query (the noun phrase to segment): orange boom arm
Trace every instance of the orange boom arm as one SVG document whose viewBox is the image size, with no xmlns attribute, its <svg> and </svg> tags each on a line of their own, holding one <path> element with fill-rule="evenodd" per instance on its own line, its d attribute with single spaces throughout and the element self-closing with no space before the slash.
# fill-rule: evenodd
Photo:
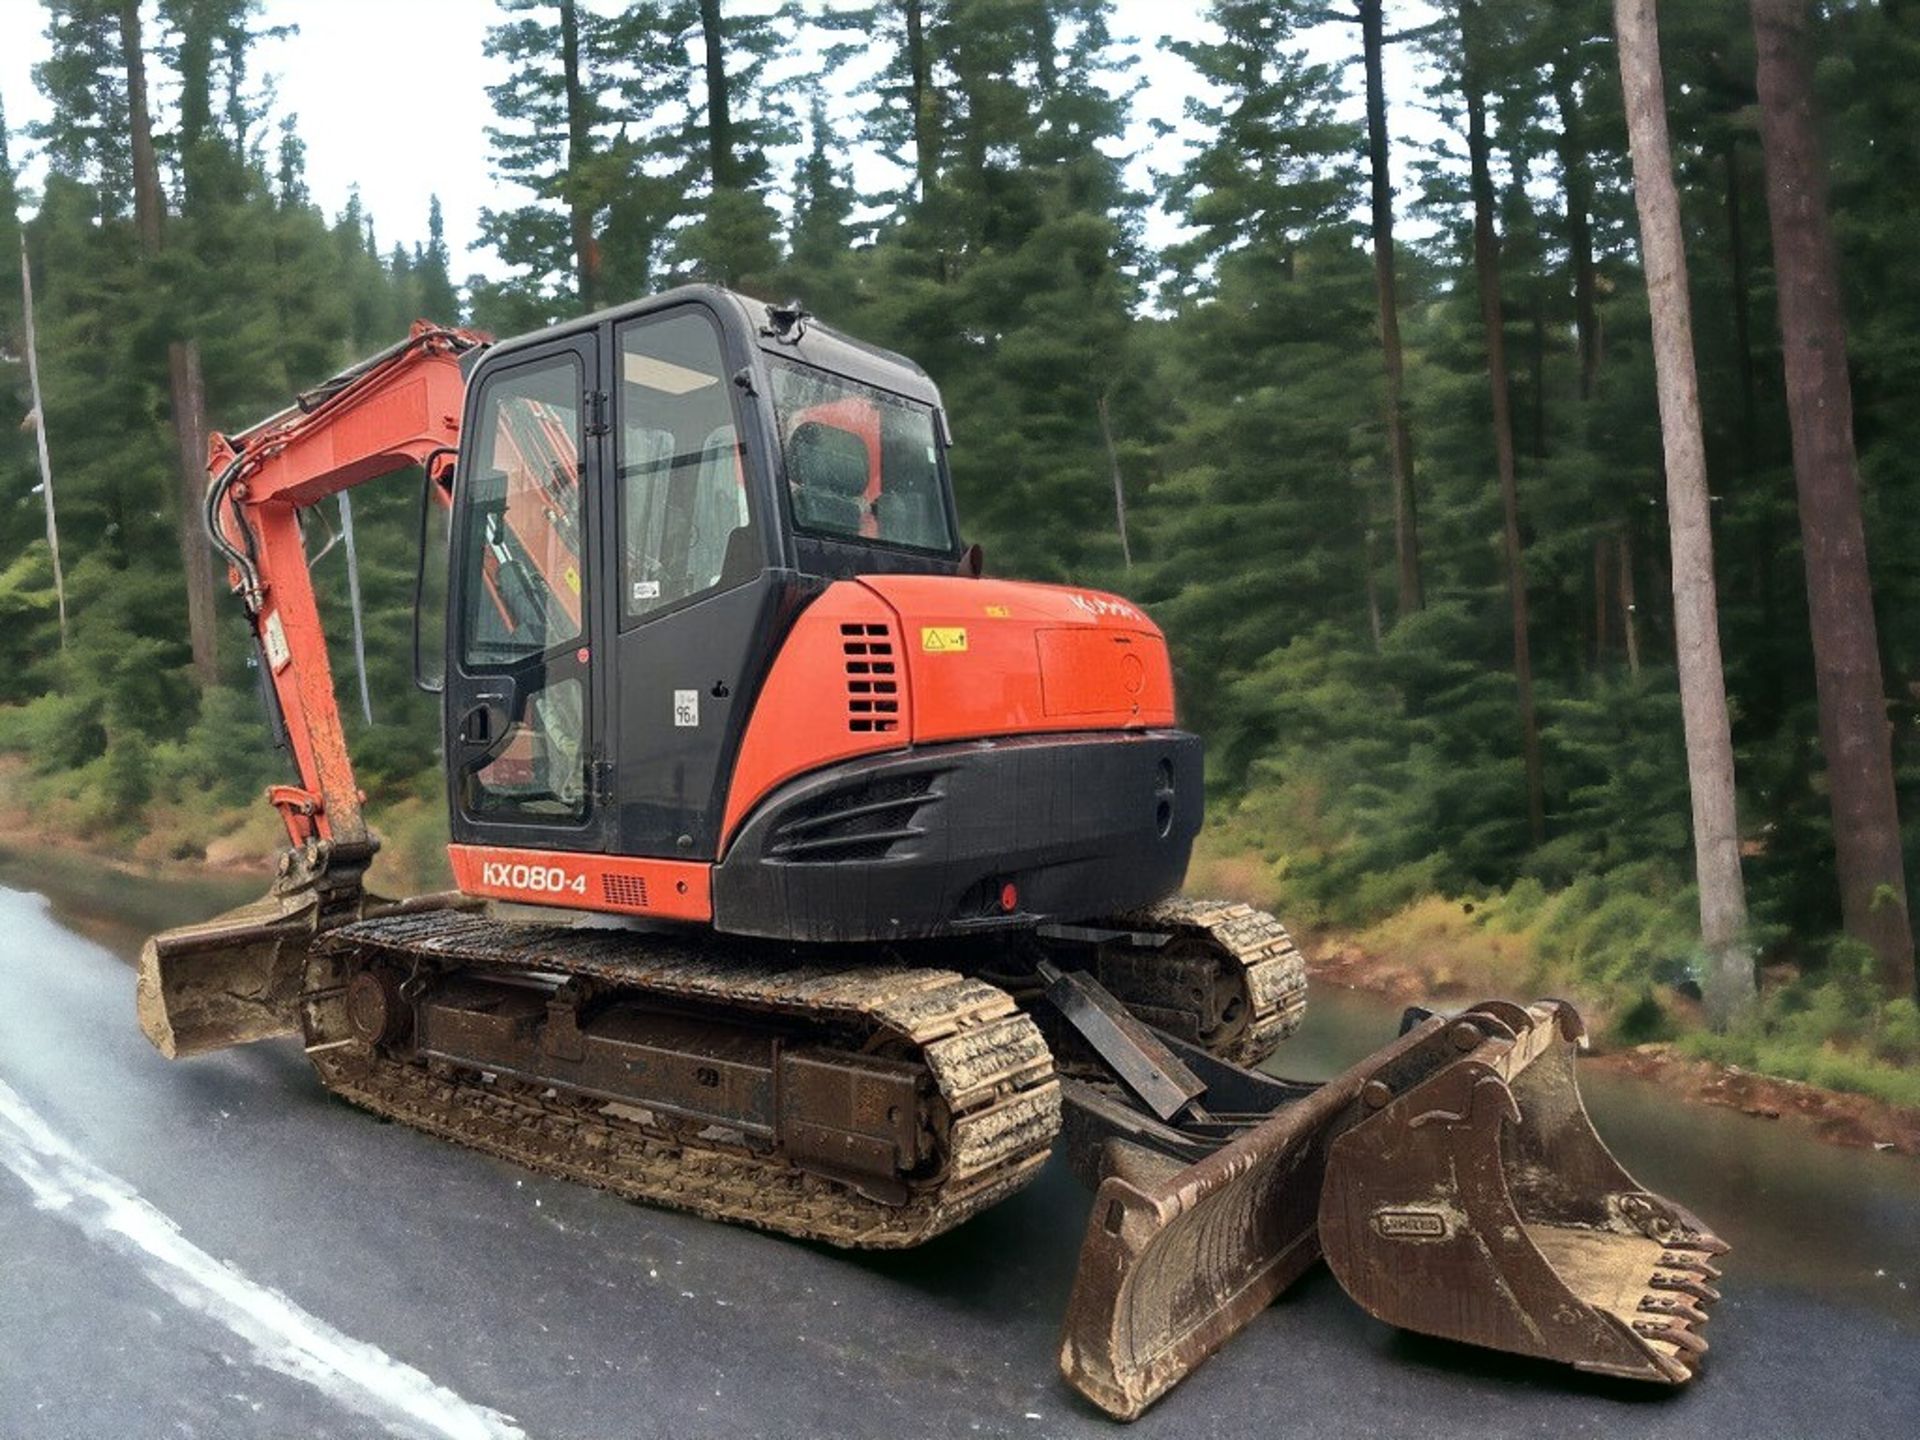
<svg viewBox="0 0 1920 1440">
<path fill-rule="evenodd" d="M 208 532 L 229 563 L 230 582 L 244 602 L 281 715 L 301 783 L 274 787 L 269 797 L 280 810 L 294 847 L 318 840 L 354 845 L 367 841 L 361 799 L 348 753 L 299 522 L 299 510 L 370 480 L 416 465 L 427 466 L 444 503 L 450 492 L 453 452 L 458 443 L 465 386 L 459 356 L 489 342 L 482 335 L 416 321 L 407 339 L 302 397 L 299 405 L 232 437 L 214 433 L 209 442 Z"/>
</svg>

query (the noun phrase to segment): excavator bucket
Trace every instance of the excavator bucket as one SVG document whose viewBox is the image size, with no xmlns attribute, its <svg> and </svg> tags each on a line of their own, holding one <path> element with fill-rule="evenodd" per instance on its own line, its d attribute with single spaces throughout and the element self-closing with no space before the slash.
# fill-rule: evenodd
<svg viewBox="0 0 1920 1440">
<path fill-rule="evenodd" d="M 1068 1081 L 1068 1136 L 1082 1160 L 1096 1153 L 1101 1175 L 1062 1336 L 1061 1371 L 1073 1386 L 1116 1418 L 1133 1419 L 1260 1312 L 1323 1254 L 1351 1295 L 1373 1314 L 1403 1327 L 1611 1373 L 1676 1383 L 1687 1378 L 1704 1345 L 1696 1333 L 1714 1293 L 1706 1257 L 1727 1248 L 1685 1211 L 1640 1189 L 1608 1155 L 1586 1118 L 1571 1073 L 1581 1023 L 1570 1008 L 1551 1002 L 1526 1008 L 1495 1001 L 1451 1018 L 1429 1016 L 1339 1077 L 1314 1087 L 1237 1070 L 1177 1042 L 1166 1042 L 1205 1090 L 1184 1116 L 1153 1115 L 1121 1085 Z"/>
<path fill-rule="evenodd" d="M 149 938 L 142 949 L 136 988 L 138 1016 L 143 1030 L 160 1052 L 170 1060 L 291 1033 L 298 1029 L 297 1001 L 301 991 L 309 944 L 315 934 L 320 901 L 313 890 L 288 894 L 277 886 L 266 897 L 203 922 L 169 930 Z"/>
<path fill-rule="evenodd" d="M 299 1032 L 299 1003 L 312 941 L 325 930 L 366 916 L 476 904 L 455 892 L 426 895 L 400 902 L 384 901 L 366 892 L 359 883 L 372 849 L 314 844 L 284 854 L 280 874 L 265 897 L 207 920 L 151 936 L 142 949 L 136 987 L 137 1012 L 144 1033 L 170 1060 Z"/>
<path fill-rule="evenodd" d="M 1383 1103 L 1334 1141 L 1320 1204 L 1320 1238 L 1330 1267 L 1351 1296 L 1376 1317 L 1410 1330 L 1570 1364 L 1582 1370 L 1674 1385 L 1690 1380 L 1708 1346 L 1701 1335 L 1719 1273 L 1710 1262 L 1729 1248 L 1687 1210 L 1641 1187 L 1610 1154 L 1587 1117 L 1574 1076 L 1574 1057 L 1585 1033 L 1572 1007 L 1492 1002 L 1448 1021 L 1450 1039 L 1462 1058 L 1406 1090 L 1365 1097 Z"/>
</svg>

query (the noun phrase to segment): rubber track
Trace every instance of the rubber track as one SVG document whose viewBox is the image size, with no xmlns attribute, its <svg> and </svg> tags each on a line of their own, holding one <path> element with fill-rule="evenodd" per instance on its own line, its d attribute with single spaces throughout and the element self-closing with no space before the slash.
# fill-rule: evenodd
<svg viewBox="0 0 1920 1440">
<path fill-rule="evenodd" d="M 1190 937 L 1207 943 L 1217 952 L 1221 965 L 1236 968 L 1244 984 L 1250 1013 L 1247 1023 L 1214 1053 L 1236 1064 L 1253 1068 L 1268 1058 L 1301 1023 L 1306 1005 L 1308 979 L 1304 960 L 1284 926 L 1273 916 L 1246 903 L 1175 896 L 1107 922 L 1124 928 Z"/>
<path fill-rule="evenodd" d="M 1060 1124 L 1060 1089 L 1041 1033 L 1001 989 L 948 971 L 882 966 L 787 965 L 657 935 L 501 923 L 474 914 L 438 912 L 361 921 L 335 929 L 318 944 L 306 1005 L 310 1057 L 328 1089 L 369 1110 L 529 1167 L 638 1200 L 841 1246 L 898 1249 L 928 1240 L 1022 1188 L 1044 1163 Z M 906 1204 L 889 1205 L 745 1147 L 645 1123 L 645 1110 L 456 1067 L 394 1061 L 347 1037 L 336 1000 L 354 964 L 377 957 L 438 967 L 588 976 L 630 992 L 821 1025 L 867 1043 L 899 1042 L 926 1063 L 947 1114 L 946 1163 L 934 1179 L 913 1182 Z"/>
</svg>

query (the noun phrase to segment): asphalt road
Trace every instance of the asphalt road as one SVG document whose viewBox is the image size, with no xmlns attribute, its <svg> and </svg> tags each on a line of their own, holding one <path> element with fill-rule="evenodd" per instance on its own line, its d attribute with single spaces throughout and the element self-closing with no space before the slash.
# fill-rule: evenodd
<svg viewBox="0 0 1920 1440">
<path fill-rule="evenodd" d="M 619 1202 L 387 1125 L 324 1096 L 294 1045 L 272 1044 L 172 1065 L 152 1052 L 132 1021 L 132 975 L 122 958 L 60 926 L 39 897 L 0 889 L 0 1440 L 173 1437 L 461 1437 L 1116 1436 L 1121 1433 L 1057 1380 L 1053 1352 L 1088 1199 L 1058 1165 L 1022 1196 L 916 1253 L 863 1259 Z M 1814 1293 L 1791 1277 L 1742 1271 L 1735 1256 L 1704 1376 L 1682 1393 L 1655 1392 L 1399 1334 L 1368 1319 L 1317 1271 L 1130 1431 L 1129 1436 L 1468 1436 L 1905 1437 L 1920 1431 L 1920 1332 L 1893 1312 Z M 1915 1211 L 1897 1205 L 1885 1222 L 1905 1226 Z"/>
</svg>

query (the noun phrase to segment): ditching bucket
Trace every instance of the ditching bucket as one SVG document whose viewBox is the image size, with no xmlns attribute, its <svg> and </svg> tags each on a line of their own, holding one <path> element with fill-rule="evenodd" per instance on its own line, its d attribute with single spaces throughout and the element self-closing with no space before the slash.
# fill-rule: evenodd
<svg viewBox="0 0 1920 1440">
<path fill-rule="evenodd" d="M 1344 1287 L 1371 1313 L 1399 1326 L 1611 1373 L 1679 1383 L 1705 1348 L 1696 1333 L 1715 1273 L 1705 1257 L 1727 1248 L 1685 1211 L 1640 1189 L 1608 1154 L 1584 1115 L 1571 1070 L 1581 1024 L 1569 1006 L 1490 1003 L 1453 1017 L 1430 1016 L 1350 1070 L 1318 1087 L 1274 1079 L 1220 1063 L 1176 1041 L 1169 1044 L 1207 1087 L 1198 1122 L 1161 1123 L 1113 1086 L 1067 1081 L 1069 1143 L 1099 1156 L 1102 1173 L 1061 1338 L 1061 1371 L 1076 1389 L 1116 1418 L 1133 1419 L 1239 1330 L 1324 1253 Z"/>
<path fill-rule="evenodd" d="M 280 874 L 265 897 L 208 920 L 151 936 L 142 949 L 136 988 L 138 1019 L 149 1040 L 170 1060 L 299 1032 L 299 1003 L 312 941 L 324 931 L 364 916 L 476 903 L 451 891 L 393 903 L 367 894 L 360 881 L 373 847 L 348 848 L 317 843 L 283 854 Z"/>
<path fill-rule="evenodd" d="M 286 894 L 277 886 L 267 896 L 201 923 L 175 928 L 149 938 L 142 949 L 136 991 L 139 1021 L 148 1038 L 168 1059 L 176 1059 L 295 1032 L 298 1027 L 297 1009 L 309 946 L 317 930 L 318 897 L 312 892 Z"/>
<path fill-rule="evenodd" d="M 1491 1002 L 1448 1021 L 1448 1036 L 1462 1058 L 1409 1088 L 1365 1097 L 1383 1103 L 1334 1141 L 1320 1203 L 1320 1237 L 1330 1267 L 1353 1298 L 1376 1317 L 1406 1329 L 1571 1364 L 1582 1370 L 1676 1385 L 1690 1379 L 1707 1347 L 1701 1335 L 1719 1272 L 1708 1262 L 1729 1248 L 1689 1212 L 1640 1186 L 1613 1158 L 1593 1128 L 1578 1092 L 1572 1065 L 1585 1031 L 1571 1006 Z"/>
</svg>

